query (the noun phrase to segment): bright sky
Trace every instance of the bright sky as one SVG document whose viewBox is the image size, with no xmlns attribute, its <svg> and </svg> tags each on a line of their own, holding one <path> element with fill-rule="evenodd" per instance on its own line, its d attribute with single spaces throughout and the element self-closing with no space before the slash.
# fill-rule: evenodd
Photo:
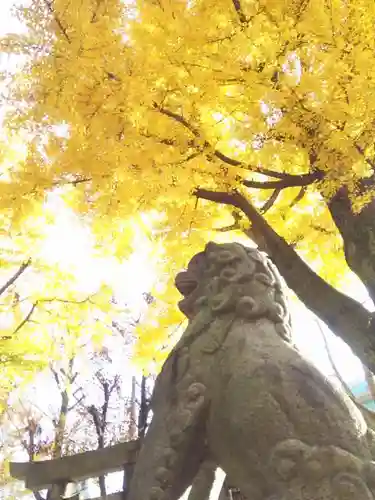
<svg viewBox="0 0 375 500">
<path fill-rule="evenodd" d="M 17 20 L 12 17 L 10 12 L 11 8 L 16 2 L 13 0 L 0 0 L 0 34 L 2 34 L 13 31 L 17 31 L 19 28 L 19 24 Z M 23 4 L 27 2 L 22 2 Z M 22 3 L 18 2 L 16 3 Z"/>
</svg>

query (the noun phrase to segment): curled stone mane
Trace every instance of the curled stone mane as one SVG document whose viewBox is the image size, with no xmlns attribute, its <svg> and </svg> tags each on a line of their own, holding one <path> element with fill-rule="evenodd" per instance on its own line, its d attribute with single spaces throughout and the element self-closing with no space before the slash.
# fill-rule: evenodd
<svg viewBox="0 0 375 500">
<path fill-rule="evenodd" d="M 139 453 L 130 488 L 130 500 L 178 500 L 192 483 L 189 499 L 208 498 L 217 465 L 228 475 L 227 484 L 236 485 L 245 499 L 254 500 L 375 500 L 375 468 L 371 443 L 359 411 L 292 345 L 290 324 L 283 282 L 271 261 L 263 253 L 236 243 L 224 244 L 208 243 L 203 251 L 195 255 L 185 269 L 176 275 L 175 284 L 182 296 L 179 307 L 189 320 L 188 326 L 166 360 L 156 380 L 151 403 L 153 417 Z"/>
<path fill-rule="evenodd" d="M 249 248 L 237 243 L 220 244 L 208 243 L 205 251 L 206 265 L 201 277 L 197 292 L 195 303 L 195 309 L 208 308 L 213 316 L 218 316 L 230 314 L 238 318 L 242 318 L 253 321 L 263 318 L 267 318 L 275 323 L 277 332 L 284 340 L 291 342 L 291 327 L 286 298 L 284 291 L 286 287 L 276 268 L 266 254 L 254 248 Z"/>
</svg>

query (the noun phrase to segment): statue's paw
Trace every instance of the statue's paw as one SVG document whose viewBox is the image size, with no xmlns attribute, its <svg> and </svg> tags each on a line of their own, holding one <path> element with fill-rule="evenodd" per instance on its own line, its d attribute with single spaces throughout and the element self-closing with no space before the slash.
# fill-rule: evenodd
<svg viewBox="0 0 375 500">
<path fill-rule="evenodd" d="M 343 472 L 336 475 L 332 480 L 332 491 L 335 496 L 336 500 L 373 500 L 374 498 L 364 479 L 358 475 Z"/>
<path fill-rule="evenodd" d="M 185 439 L 188 439 L 187 435 L 190 428 L 194 427 L 199 421 L 202 414 L 201 410 L 205 403 L 205 398 L 206 386 L 198 382 L 192 382 L 185 391 L 182 398 L 179 403 L 177 409 L 168 417 L 168 425 L 170 440 L 172 447 L 175 447 L 182 443 Z"/>
<path fill-rule="evenodd" d="M 198 402 L 198 404 L 202 401 L 203 401 L 206 390 L 206 386 L 204 384 L 197 382 L 195 382 L 190 385 L 187 390 L 187 399 L 189 404 L 194 404 L 195 406 Z"/>
<path fill-rule="evenodd" d="M 358 457 L 343 449 L 333 446 L 328 447 L 322 447 L 323 461 L 324 467 L 331 471 L 331 484 L 333 492 L 338 500 L 356 499 L 361 500 L 375 500 L 375 463 Z"/>
<path fill-rule="evenodd" d="M 301 464 L 306 462 L 307 459 L 311 452 L 311 447 L 299 440 L 295 439 L 288 439 L 277 444 L 272 451 L 270 459 L 270 466 L 281 480 L 287 481 L 297 474 Z"/>
<path fill-rule="evenodd" d="M 298 440 L 291 439 L 280 442 L 276 445 L 271 455 L 270 464 L 274 473 L 273 477 L 278 491 L 285 495 L 288 491 L 287 497 L 294 498 L 291 494 L 291 483 L 306 487 L 313 492 L 311 498 L 343 500 L 375 500 L 375 462 L 365 461 L 349 452 L 335 446 L 310 446 Z"/>
<path fill-rule="evenodd" d="M 170 441 L 172 447 L 177 447 L 187 439 L 187 430 L 193 426 L 195 421 L 194 414 L 191 410 L 187 409 L 179 409 L 174 416 L 173 420 L 170 421 L 169 435 Z"/>
<path fill-rule="evenodd" d="M 166 448 L 160 457 L 160 459 L 163 464 L 158 467 L 155 472 L 155 485 L 151 488 L 149 492 L 149 496 L 146 500 L 164 500 L 166 497 L 166 491 L 169 487 L 171 483 L 172 471 L 175 464 L 177 458 L 177 454 L 174 450 L 170 448 Z"/>
<path fill-rule="evenodd" d="M 178 458 L 178 456 L 174 448 L 170 447 L 164 449 L 160 458 L 161 462 L 164 463 L 166 468 L 169 469 L 173 469 L 176 465 Z"/>
</svg>

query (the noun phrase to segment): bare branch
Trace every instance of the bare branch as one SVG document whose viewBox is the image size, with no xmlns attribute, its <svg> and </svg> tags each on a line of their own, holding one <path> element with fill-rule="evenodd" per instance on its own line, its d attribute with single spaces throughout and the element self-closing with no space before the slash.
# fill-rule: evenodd
<svg viewBox="0 0 375 500">
<path fill-rule="evenodd" d="M 53 375 L 57 385 L 59 389 L 60 391 L 61 389 L 61 383 L 59 378 L 58 373 L 53 367 L 51 363 L 49 366 L 49 368 Z"/>
<path fill-rule="evenodd" d="M 78 179 L 68 180 L 61 180 L 53 182 L 54 187 L 55 186 L 72 185 L 75 187 L 79 184 L 91 182 L 92 180 L 92 178 L 76 178 Z"/>
<path fill-rule="evenodd" d="M 73 403 L 73 404 L 68 407 L 68 412 L 72 411 L 74 409 L 82 403 L 86 397 L 87 396 L 83 395 L 78 399 Z"/>
<path fill-rule="evenodd" d="M 95 405 L 92 405 L 87 408 L 87 412 L 91 415 L 95 428 L 97 435 L 98 442 L 98 446 L 99 448 L 103 448 L 104 447 L 104 443 L 102 442 L 103 438 L 103 424 L 102 417 L 99 412 L 98 408 L 95 407 Z"/>
<path fill-rule="evenodd" d="M 97 443 L 98 449 L 104 449 L 105 445 L 105 434 L 108 423 L 107 421 L 110 398 L 112 393 L 118 385 L 121 376 L 116 375 L 110 383 L 98 370 L 96 377 L 103 390 L 104 400 L 100 409 L 93 404 L 85 409 L 92 418 L 97 437 Z M 106 494 L 106 489 L 105 474 L 100 474 L 98 477 L 100 491 L 103 498 Z"/>
<path fill-rule="evenodd" d="M 139 414 L 138 419 L 138 432 L 140 439 L 144 438 L 147 427 L 148 416 L 150 411 L 150 402 L 147 396 L 147 389 L 146 385 L 147 379 L 143 374 L 141 382 L 141 397 Z"/>
<path fill-rule="evenodd" d="M 16 283 L 15 282 L 20 276 L 31 264 L 31 260 L 30 257 L 27 261 L 22 264 L 18 270 L 0 289 L 0 297 L 12 284 Z"/>
<path fill-rule="evenodd" d="M 236 230 L 240 230 L 241 228 L 240 223 L 242 219 L 241 214 L 241 212 L 237 210 L 233 210 L 232 212 L 232 216 L 234 220 L 234 223 L 228 226 L 216 229 L 217 232 L 226 232 Z"/>
<path fill-rule="evenodd" d="M 98 379 L 101 384 L 103 388 L 104 396 L 104 402 L 102 406 L 101 412 L 93 405 L 87 408 L 87 412 L 91 415 L 93 421 L 97 436 L 98 449 L 103 449 L 105 444 L 104 440 L 105 436 L 105 431 L 107 424 L 107 414 L 110 394 L 109 391 L 109 385 L 107 381 L 101 381 Z M 101 474 L 98 478 L 101 497 L 106 497 L 106 489 L 105 474 Z"/>
<path fill-rule="evenodd" d="M 53 452 L 52 454 L 53 458 L 58 458 L 62 456 L 63 442 L 64 435 L 66 428 L 66 423 L 68 411 L 69 403 L 69 397 L 67 389 L 60 390 L 61 402 L 59 414 L 58 419 L 55 426 L 55 435 L 54 439 Z"/>
<path fill-rule="evenodd" d="M 67 304 L 77 304 L 75 305 L 83 304 L 87 302 L 91 303 L 91 299 L 96 296 L 94 292 L 93 294 L 91 294 L 85 298 L 80 300 L 75 300 L 65 299 L 57 297 L 46 298 L 38 299 L 38 304 L 41 303 L 59 302 Z"/>
<path fill-rule="evenodd" d="M 233 223 L 233 224 L 223 227 L 214 229 L 218 232 L 222 232 L 223 233 L 232 231 L 240 229 L 237 223 Z"/>
<path fill-rule="evenodd" d="M 240 22 L 244 24 L 248 22 L 247 21 L 246 17 L 243 12 L 242 9 L 241 5 L 240 0 L 232 0 L 232 2 L 237 13 L 239 18 Z"/>
<path fill-rule="evenodd" d="M 37 306 L 37 303 L 34 303 L 26 316 L 16 328 L 11 335 L 11 337 L 18 333 L 21 329 L 30 319 Z"/>
</svg>

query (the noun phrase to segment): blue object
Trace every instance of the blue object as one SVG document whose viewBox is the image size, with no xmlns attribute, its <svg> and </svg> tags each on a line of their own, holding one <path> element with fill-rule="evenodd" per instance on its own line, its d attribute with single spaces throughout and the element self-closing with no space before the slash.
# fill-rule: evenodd
<svg viewBox="0 0 375 500">
<path fill-rule="evenodd" d="M 352 393 L 358 401 L 369 409 L 375 411 L 375 402 L 370 393 L 369 388 L 367 382 L 364 380 L 355 384 L 350 384 L 349 386 Z"/>
</svg>

